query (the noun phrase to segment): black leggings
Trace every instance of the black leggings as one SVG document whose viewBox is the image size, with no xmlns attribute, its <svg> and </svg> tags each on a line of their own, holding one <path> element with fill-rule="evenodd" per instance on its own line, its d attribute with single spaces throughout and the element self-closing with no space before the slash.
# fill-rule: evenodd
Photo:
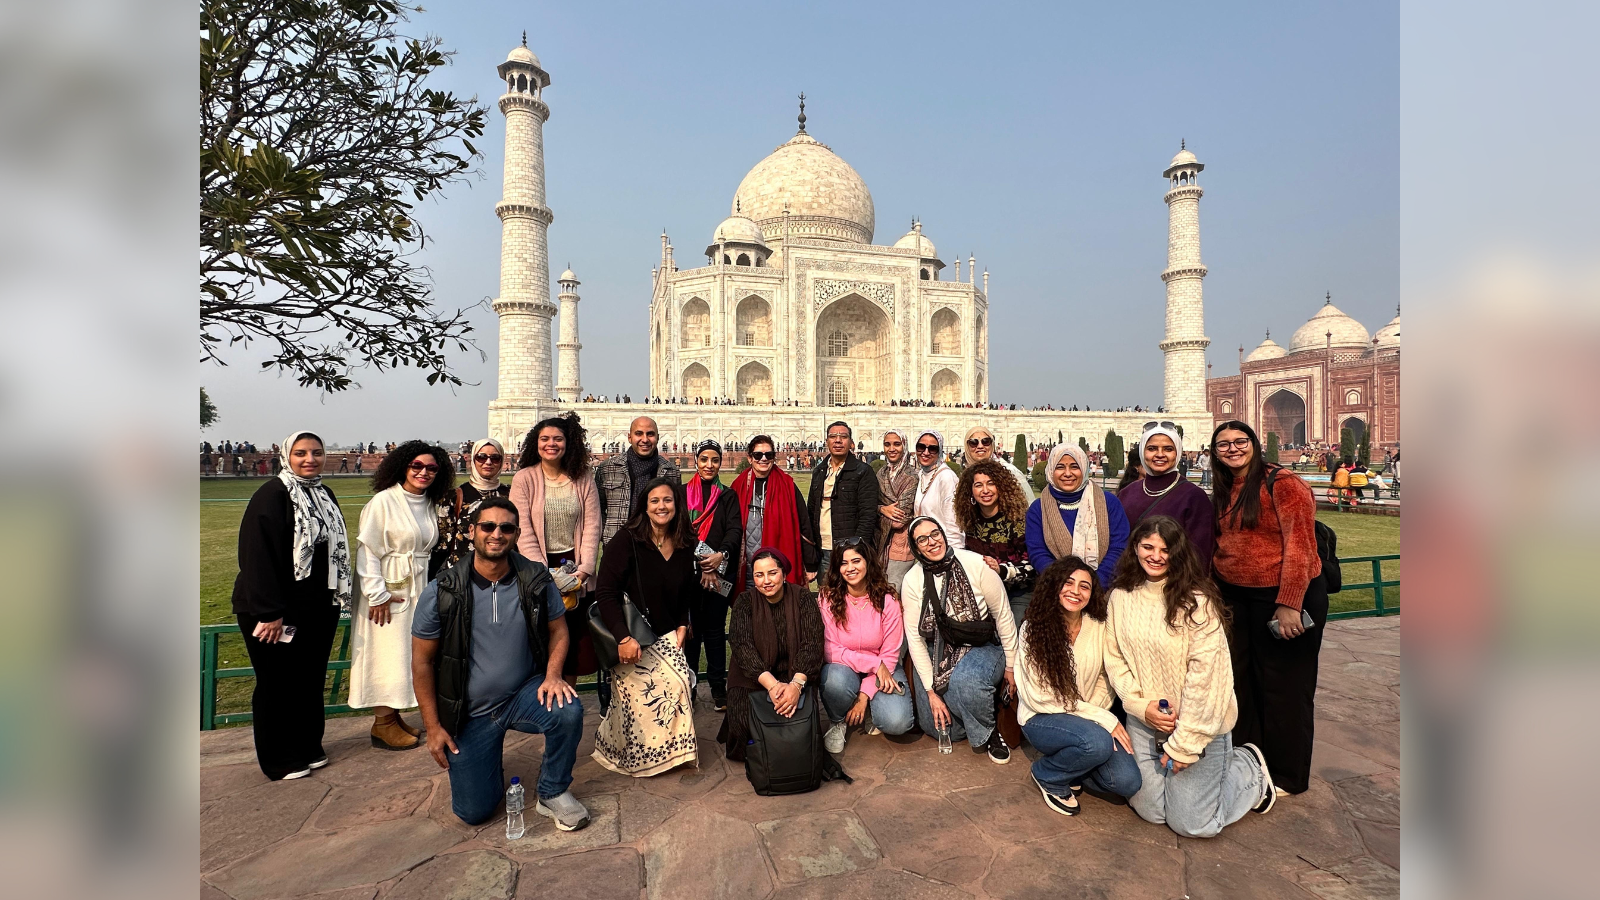
<svg viewBox="0 0 1600 900">
<path fill-rule="evenodd" d="M 1312 580 L 1302 604 L 1315 623 L 1300 636 L 1289 640 L 1274 638 L 1266 625 L 1275 614 L 1278 588 L 1246 588 L 1218 581 L 1218 586 L 1233 615 L 1230 642 L 1239 718 L 1233 732 L 1233 744 L 1255 743 L 1264 753 L 1275 785 L 1289 793 L 1301 793 L 1309 787 L 1315 720 L 1314 706 L 1320 648 L 1328 612 L 1328 596 L 1321 576 Z"/>
<path fill-rule="evenodd" d="M 321 743 L 324 731 L 324 703 L 327 666 L 341 611 L 330 602 L 329 606 L 284 615 L 284 624 L 298 629 L 291 643 L 265 644 L 251 635 L 259 621 L 245 614 L 236 617 L 257 679 L 252 698 L 254 743 L 261 770 L 275 781 L 325 755 Z"/>
<path fill-rule="evenodd" d="M 714 591 L 709 591 L 697 585 L 693 589 L 690 612 L 691 622 L 690 635 L 684 644 L 683 650 L 691 668 L 697 672 L 701 647 L 705 648 L 706 662 L 706 680 L 715 685 L 724 685 L 727 675 L 726 654 L 727 650 L 726 627 L 729 604 L 728 599 Z"/>
</svg>

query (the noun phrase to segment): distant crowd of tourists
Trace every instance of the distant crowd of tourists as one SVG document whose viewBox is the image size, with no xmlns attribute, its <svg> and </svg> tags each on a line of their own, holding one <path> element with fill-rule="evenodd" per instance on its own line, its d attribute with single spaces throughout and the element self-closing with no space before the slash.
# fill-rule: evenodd
<svg viewBox="0 0 1600 900">
<path fill-rule="evenodd" d="M 706 747 L 693 716 L 698 701 L 723 714 L 715 741 L 764 794 L 803 790 L 847 775 L 846 743 L 924 734 L 1007 765 L 1022 742 L 1036 748 L 1031 777 L 1051 812 L 1079 816 L 1082 791 L 1119 803 L 1183 836 L 1206 837 L 1309 786 L 1319 648 L 1329 608 L 1310 487 L 1294 473 L 1266 461 L 1256 431 L 1239 420 L 1217 425 L 1203 458 L 1210 494 L 1185 477 L 1183 435 L 1171 420 L 1146 422 L 1134 451 L 1137 473 L 1115 492 L 1094 486 L 1086 449 L 1066 442 L 1048 450 L 1042 491 L 997 451 L 998 434 L 978 425 L 953 448 L 937 430 L 884 432 L 881 458 L 868 464 L 848 423 L 829 424 L 806 491 L 779 464 L 779 444 L 764 434 L 742 443 L 749 465 L 724 484 L 724 448 L 714 439 L 698 444 L 688 473 L 659 452 L 656 422 L 633 421 L 626 450 L 595 465 L 578 415 L 545 418 L 526 435 L 509 484 L 506 448 L 491 438 L 472 443 L 460 480 L 449 450 L 418 440 L 392 446 L 371 475 L 372 496 L 351 534 L 324 474 L 324 440 L 299 430 L 281 443 L 281 472 L 255 492 L 241 522 L 233 605 L 257 677 L 252 702 L 256 756 L 269 779 L 299 779 L 330 762 L 322 741 L 324 673 L 342 612 L 350 614 L 350 707 L 372 710 L 371 746 L 388 752 L 425 748 L 449 775 L 453 812 L 470 825 L 493 817 L 506 789 L 502 758 L 508 730 L 545 735 L 535 809 L 564 831 L 586 827 L 591 815 L 571 789 L 586 707 L 575 686 L 593 675 L 600 716 L 591 758 L 606 769 L 643 779 L 697 764 Z"/>
</svg>

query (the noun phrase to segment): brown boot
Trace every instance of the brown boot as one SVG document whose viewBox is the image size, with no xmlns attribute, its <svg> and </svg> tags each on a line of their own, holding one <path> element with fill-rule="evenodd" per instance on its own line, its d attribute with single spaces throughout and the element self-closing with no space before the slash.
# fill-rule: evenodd
<svg viewBox="0 0 1600 900">
<path fill-rule="evenodd" d="M 396 713 L 397 723 L 401 729 L 411 736 L 420 738 L 423 733 L 421 729 L 416 728 L 412 726 L 400 715 Z"/>
<path fill-rule="evenodd" d="M 398 714 L 392 713 L 388 715 L 375 717 L 371 733 L 372 746 L 390 750 L 409 750 L 421 745 L 419 739 L 402 728 Z"/>
</svg>

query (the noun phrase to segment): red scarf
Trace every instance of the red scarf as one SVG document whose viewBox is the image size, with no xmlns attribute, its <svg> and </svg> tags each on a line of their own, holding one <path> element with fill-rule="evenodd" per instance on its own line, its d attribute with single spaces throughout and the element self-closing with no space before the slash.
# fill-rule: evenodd
<svg viewBox="0 0 1600 900">
<path fill-rule="evenodd" d="M 703 542 L 707 540 L 713 522 L 715 506 L 722 490 L 720 483 L 713 483 L 708 494 L 702 503 L 703 480 L 696 474 L 688 485 L 687 496 L 690 512 L 693 517 L 699 540 Z"/>
<path fill-rule="evenodd" d="M 794 480 L 775 465 L 767 477 L 760 546 L 777 548 L 793 562 L 787 577 L 788 582 L 805 587 L 805 576 L 801 546 L 802 536 L 795 499 L 797 490 Z M 754 468 L 741 472 L 730 487 L 739 497 L 742 523 L 748 527 L 748 515 L 755 488 Z M 735 583 L 734 596 L 744 591 L 746 565 L 741 563 Z"/>
</svg>

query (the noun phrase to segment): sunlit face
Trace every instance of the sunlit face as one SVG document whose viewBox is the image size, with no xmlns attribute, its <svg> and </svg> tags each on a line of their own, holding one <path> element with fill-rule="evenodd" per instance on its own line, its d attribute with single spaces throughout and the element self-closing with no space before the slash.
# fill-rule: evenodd
<svg viewBox="0 0 1600 900">
<path fill-rule="evenodd" d="M 842 457 L 853 448 L 853 441 L 849 429 L 843 426 L 837 425 L 829 429 L 826 437 L 828 450 L 834 457 Z"/>
<path fill-rule="evenodd" d="M 289 452 L 289 465 L 293 474 L 305 478 L 317 477 L 322 472 L 325 460 L 324 446 L 319 439 L 308 437 L 303 437 L 295 441 Z"/>
<path fill-rule="evenodd" d="M 1052 484 L 1061 491 L 1071 493 L 1081 488 L 1084 482 L 1084 473 L 1077 460 L 1070 455 L 1063 455 L 1057 463 L 1051 474 Z"/>
<path fill-rule="evenodd" d="M 775 559 L 768 557 L 755 561 L 753 568 L 753 579 L 759 593 L 768 598 L 776 597 L 781 591 L 784 583 L 784 576 L 781 568 Z"/>
<path fill-rule="evenodd" d="M 636 455 L 643 457 L 651 456 L 656 450 L 658 439 L 658 432 L 657 425 L 654 420 L 646 417 L 642 417 L 631 422 L 629 441 Z"/>
<path fill-rule="evenodd" d="M 671 521 L 676 513 L 674 492 L 669 485 L 659 485 L 650 491 L 646 499 L 646 513 L 653 525 L 660 528 L 665 528 Z"/>
<path fill-rule="evenodd" d="M 924 557 L 931 561 L 936 562 L 944 557 L 946 550 L 946 544 L 943 533 L 936 523 L 925 521 L 918 524 L 912 535 L 913 542 Z"/>
<path fill-rule="evenodd" d="M 715 480 L 718 476 L 723 456 L 715 450 L 707 448 L 696 457 L 696 469 L 700 478 L 707 481 Z"/>
<path fill-rule="evenodd" d="M 860 552 L 853 548 L 848 548 L 840 552 L 840 574 L 855 596 L 861 596 L 860 591 L 864 589 L 867 572 L 867 565 L 866 561 Z"/>
<path fill-rule="evenodd" d="M 1077 613 L 1082 611 L 1089 603 L 1092 597 L 1093 586 L 1091 573 L 1085 569 L 1079 569 L 1068 576 L 1059 593 L 1059 601 L 1062 608 L 1068 612 Z"/>
<path fill-rule="evenodd" d="M 1168 545 L 1158 532 L 1152 532 L 1138 539 L 1135 546 L 1136 555 L 1148 578 L 1153 581 L 1164 579 L 1169 569 Z"/>
<path fill-rule="evenodd" d="M 968 438 L 966 444 L 968 453 L 975 462 L 992 458 L 994 449 L 994 436 L 987 431 L 978 431 Z"/>
<path fill-rule="evenodd" d="M 1150 475 L 1159 475 L 1170 471 L 1177 463 L 1177 449 L 1171 438 L 1164 434 L 1156 434 L 1145 439 L 1143 443 L 1143 470 Z"/>
<path fill-rule="evenodd" d="M 749 451 L 751 466 L 755 472 L 757 478 L 766 478 L 775 464 L 776 456 L 775 447 L 765 442 L 753 444 Z"/>
<path fill-rule="evenodd" d="M 561 460 L 566 451 L 566 435 L 559 427 L 547 426 L 536 436 L 538 453 L 542 461 L 557 463 Z"/>
<path fill-rule="evenodd" d="M 514 544 L 517 534 L 517 525 L 516 516 L 504 509 L 494 508 L 482 512 L 474 528 L 473 535 L 474 550 L 479 556 L 489 559 L 497 559 L 506 555 Z"/>
<path fill-rule="evenodd" d="M 930 433 L 925 433 L 917 439 L 916 450 L 918 462 L 924 466 L 931 466 L 939 460 L 941 449 L 937 437 Z"/>
<path fill-rule="evenodd" d="M 974 476 L 972 487 L 973 499 L 981 509 L 990 510 L 997 506 L 999 499 L 999 488 L 988 475 L 980 473 Z"/>
<path fill-rule="evenodd" d="M 892 465 L 899 465 L 903 459 L 906 451 L 904 440 L 896 433 L 889 433 L 884 436 L 883 445 L 885 457 L 888 463 Z"/>
<path fill-rule="evenodd" d="M 1247 468 L 1253 459 L 1254 449 L 1248 435 L 1242 431 L 1234 429 L 1224 429 L 1216 435 L 1212 448 L 1217 458 L 1230 468 L 1237 471 Z"/>
<path fill-rule="evenodd" d="M 475 455 L 473 459 L 474 470 L 481 478 L 493 480 L 498 478 L 503 468 L 504 462 L 503 454 L 492 445 L 484 445 Z"/>
<path fill-rule="evenodd" d="M 404 489 L 412 493 L 419 494 L 425 493 L 437 477 L 439 466 L 434 456 L 428 452 L 419 455 L 410 462 L 406 471 L 403 485 Z"/>
</svg>

